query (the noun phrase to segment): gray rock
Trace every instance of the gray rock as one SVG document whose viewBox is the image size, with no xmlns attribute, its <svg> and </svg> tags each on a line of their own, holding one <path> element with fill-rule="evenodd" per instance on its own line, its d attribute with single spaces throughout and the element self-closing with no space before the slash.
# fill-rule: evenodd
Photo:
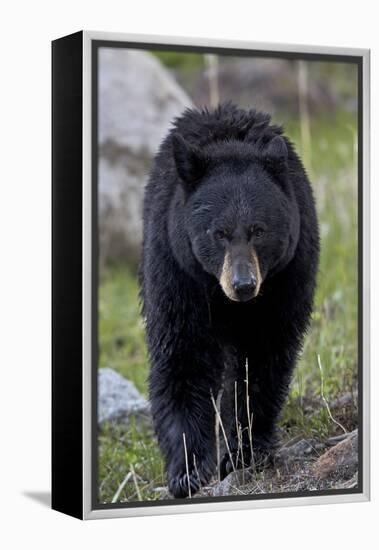
<svg viewBox="0 0 379 550">
<path fill-rule="evenodd" d="M 330 437 L 327 439 L 327 443 L 329 446 L 333 446 L 342 441 L 349 438 L 353 435 L 355 434 L 356 430 L 353 430 L 355 431 L 345 433 Z"/>
<path fill-rule="evenodd" d="M 253 479 L 253 474 L 247 468 L 244 472 L 241 470 L 237 470 L 236 472 L 232 472 L 226 477 L 221 481 L 214 486 L 212 488 L 211 496 L 217 497 L 222 496 L 226 496 L 235 493 L 236 489 L 248 483 Z"/>
<path fill-rule="evenodd" d="M 316 441 L 311 439 L 309 440 L 301 439 L 301 440 L 291 445 L 280 448 L 275 455 L 275 463 L 279 465 L 281 464 L 285 464 L 287 465 L 293 462 L 302 461 L 307 458 L 317 453 L 320 447 Z"/>
<path fill-rule="evenodd" d="M 153 492 L 157 494 L 159 499 L 162 500 L 166 500 L 171 499 L 173 498 L 170 493 L 167 486 L 163 486 L 161 487 L 157 487 L 153 489 Z"/>
<path fill-rule="evenodd" d="M 172 122 L 185 108 L 191 105 L 190 99 L 170 74 L 152 54 L 143 51 L 112 48 L 100 48 L 99 53 L 99 228 L 101 263 L 114 259 L 125 258 L 133 263 L 137 262 L 142 239 L 142 216 L 143 194 L 152 160 Z"/>
<path fill-rule="evenodd" d="M 139 393 L 134 384 L 110 368 L 100 368 L 98 372 L 98 423 L 101 424 L 107 421 L 112 422 L 128 422 L 131 417 L 141 420 L 149 421 L 149 405 L 146 399 Z"/>
</svg>

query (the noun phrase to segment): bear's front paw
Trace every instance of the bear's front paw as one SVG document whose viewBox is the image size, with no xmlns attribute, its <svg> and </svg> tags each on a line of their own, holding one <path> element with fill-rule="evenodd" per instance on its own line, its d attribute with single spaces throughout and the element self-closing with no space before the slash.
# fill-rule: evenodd
<svg viewBox="0 0 379 550">
<path fill-rule="evenodd" d="M 175 476 L 176 477 L 170 478 L 168 486 L 171 493 L 175 498 L 183 498 L 194 495 L 200 488 L 201 486 L 200 480 L 196 474 L 190 473 L 188 477 L 186 473 Z"/>
<path fill-rule="evenodd" d="M 175 498 L 183 498 L 194 495 L 200 488 L 208 483 L 212 476 L 215 466 L 214 462 L 212 460 L 208 460 L 191 469 L 188 476 L 186 469 L 178 474 L 175 475 L 169 474 L 169 478 L 168 489 Z"/>
</svg>

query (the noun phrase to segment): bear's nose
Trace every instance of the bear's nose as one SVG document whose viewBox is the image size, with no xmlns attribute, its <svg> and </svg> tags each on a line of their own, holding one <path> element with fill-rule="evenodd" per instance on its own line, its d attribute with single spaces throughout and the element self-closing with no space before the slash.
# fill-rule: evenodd
<svg viewBox="0 0 379 550">
<path fill-rule="evenodd" d="M 237 274 L 233 276 L 232 282 L 232 286 L 237 295 L 241 294 L 241 295 L 253 292 L 256 287 L 256 279 L 254 275 L 250 273 L 246 273 L 244 274 Z"/>
</svg>

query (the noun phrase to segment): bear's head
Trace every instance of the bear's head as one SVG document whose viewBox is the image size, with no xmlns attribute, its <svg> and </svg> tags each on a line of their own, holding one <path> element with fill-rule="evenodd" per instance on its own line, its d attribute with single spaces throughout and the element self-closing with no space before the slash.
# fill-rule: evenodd
<svg viewBox="0 0 379 550">
<path fill-rule="evenodd" d="M 217 278 L 226 296 L 232 301 L 247 301 L 257 297 L 266 278 L 284 268 L 294 256 L 299 236 L 299 212 L 290 179 L 288 164 L 288 142 L 279 134 L 271 134 L 253 143 L 235 140 L 216 141 L 202 148 L 191 144 L 178 134 L 174 134 L 172 139 L 174 160 L 181 187 L 184 225 L 194 257 L 205 271 Z"/>
</svg>

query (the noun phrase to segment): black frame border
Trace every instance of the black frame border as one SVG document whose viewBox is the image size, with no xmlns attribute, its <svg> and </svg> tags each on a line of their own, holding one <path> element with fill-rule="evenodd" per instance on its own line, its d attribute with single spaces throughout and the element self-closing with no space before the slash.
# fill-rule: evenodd
<svg viewBox="0 0 379 550">
<path fill-rule="evenodd" d="M 52 41 L 52 412 L 52 468 L 51 472 L 52 498 L 52 508 L 79 518 L 83 518 L 83 415 L 82 352 L 83 348 L 82 333 L 82 278 L 83 260 L 82 239 L 83 219 L 82 214 L 83 156 L 82 152 L 83 118 L 83 31 Z"/>
</svg>

